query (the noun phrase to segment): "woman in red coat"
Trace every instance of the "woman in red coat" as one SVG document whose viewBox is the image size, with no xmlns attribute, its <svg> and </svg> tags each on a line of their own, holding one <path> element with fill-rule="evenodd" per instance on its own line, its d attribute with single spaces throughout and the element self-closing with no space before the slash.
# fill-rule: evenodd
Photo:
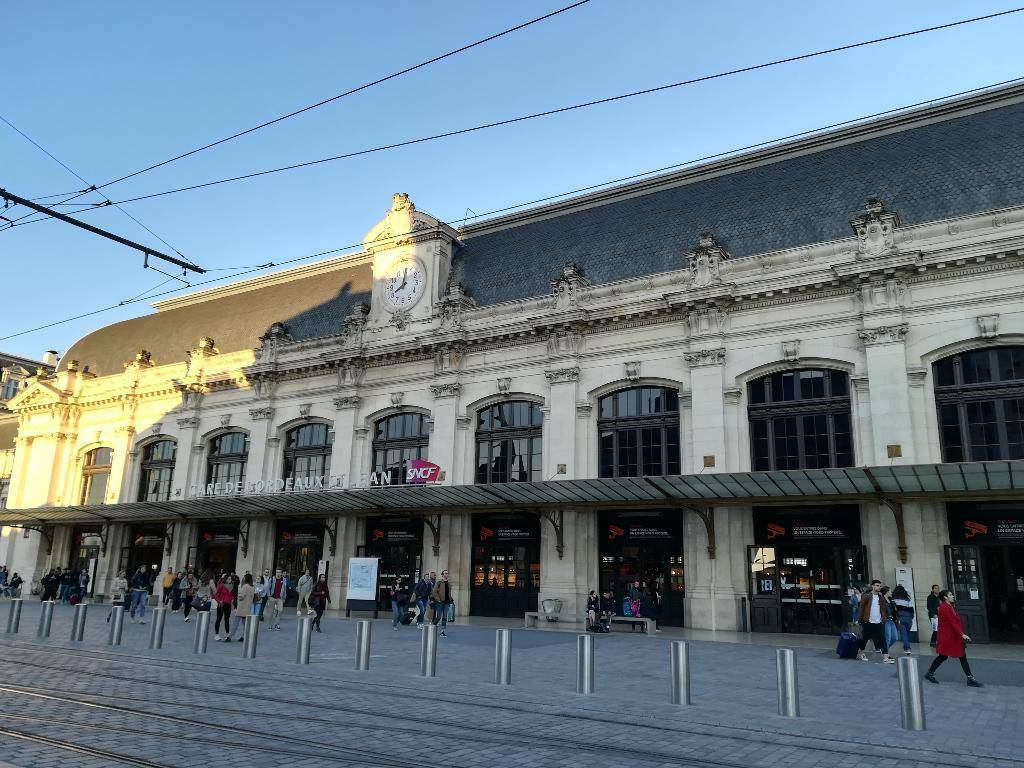
<svg viewBox="0 0 1024 768">
<path fill-rule="evenodd" d="M 933 674 L 948 657 L 958 658 L 967 678 L 967 685 L 973 687 L 983 687 L 972 675 L 966 656 L 965 644 L 971 641 L 970 637 L 964 633 L 962 620 L 954 608 L 955 596 L 950 590 L 943 590 L 939 593 L 937 641 L 936 646 L 937 655 L 924 678 L 932 683 L 939 683 Z"/>
</svg>

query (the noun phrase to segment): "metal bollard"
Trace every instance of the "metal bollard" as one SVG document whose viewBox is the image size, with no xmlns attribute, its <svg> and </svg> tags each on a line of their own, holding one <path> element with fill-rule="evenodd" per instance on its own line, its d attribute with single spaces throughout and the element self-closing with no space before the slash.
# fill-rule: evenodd
<svg viewBox="0 0 1024 768">
<path fill-rule="evenodd" d="M 780 716 L 791 717 L 799 717 L 799 708 L 798 683 L 795 653 L 789 649 L 777 649 L 777 662 L 778 710 Z"/>
<path fill-rule="evenodd" d="M 74 613 L 70 639 L 73 641 L 82 641 L 84 637 L 85 624 L 88 605 L 84 603 L 78 603 L 74 608 Z"/>
<path fill-rule="evenodd" d="M 17 634 L 19 630 L 23 601 L 20 597 L 11 601 L 10 611 L 7 624 L 6 634 Z"/>
<path fill-rule="evenodd" d="M 495 684 L 502 685 L 511 685 L 511 673 L 512 669 L 511 660 L 511 630 L 507 629 L 497 629 L 496 634 L 495 659 Z"/>
<path fill-rule="evenodd" d="M 243 657 L 247 659 L 254 659 L 256 655 L 259 625 L 258 616 L 248 615 L 245 619 L 245 623 L 243 649 Z"/>
<path fill-rule="evenodd" d="M 670 647 L 670 703 L 680 705 L 691 705 L 689 649 L 688 643 L 684 641 L 672 641 Z"/>
<path fill-rule="evenodd" d="M 922 686 L 918 668 L 917 659 L 912 657 L 902 657 L 897 660 L 897 667 L 901 713 L 901 724 L 903 729 L 917 731 L 922 731 L 926 729 Z"/>
<path fill-rule="evenodd" d="M 197 622 L 195 632 L 193 652 L 196 654 L 204 654 L 207 652 L 210 618 L 208 611 L 199 611 L 197 617 Z"/>
<path fill-rule="evenodd" d="M 108 638 L 108 645 L 117 646 L 121 645 L 122 639 L 124 616 L 124 608 L 122 605 L 112 606 L 110 628 Z"/>
<path fill-rule="evenodd" d="M 594 639 L 592 635 L 579 635 L 577 639 L 577 695 L 593 695 L 595 687 L 594 646 Z"/>
<path fill-rule="evenodd" d="M 307 616 L 301 618 L 298 622 L 297 647 L 296 654 L 296 663 L 307 665 L 310 663 L 310 654 L 313 618 Z"/>
<path fill-rule="evenodd" d="M 149 645 L 150 649 L 162 649 L 165 622 L 167 609 L 164 607 L 158 607 L 153 610 L 152 622 L 150 634 Z"/>
<path fill-rule="evenodd" d="M 41 605 L 41 611 L 39 623 L 37 631 L 37 637 L 42 638 L 48 638 L 50 634 L 54 601 L 44 601 Z"/>
<path fill-rule="evenodd" d="M 371 645 L 372 625 L 369 620 L 359 620 L 357 623 L 356 638 L 356 646 L 355 669 L 361 671 L 365 671 L 369 670 L 370 664 L 370 653 Z"/>
<path fill-rule="evenodd" d="M 438 625 L 431 624 L 427 624 L 424 629 L 421 641 L 421 653 L 420 676 L 427 677 L 436 677 L 437 673 L 436 664 L 438 632 Z"/>
</svg>

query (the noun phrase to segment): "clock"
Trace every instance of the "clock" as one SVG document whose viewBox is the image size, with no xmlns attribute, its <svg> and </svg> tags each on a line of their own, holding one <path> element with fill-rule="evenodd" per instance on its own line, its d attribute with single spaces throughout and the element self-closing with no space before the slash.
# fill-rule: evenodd
<svg viewBox="0 0 1024 768">
<path fill-rule="evenodd" d="M 384 276 L 383 291 L 383 300 L 386 306 L 394 310 L 408 309 L 416 303 L 424 292 L 427 283 L 425 269 L 417 259 L 405 260 L 390 268 Z"/>
</svg>

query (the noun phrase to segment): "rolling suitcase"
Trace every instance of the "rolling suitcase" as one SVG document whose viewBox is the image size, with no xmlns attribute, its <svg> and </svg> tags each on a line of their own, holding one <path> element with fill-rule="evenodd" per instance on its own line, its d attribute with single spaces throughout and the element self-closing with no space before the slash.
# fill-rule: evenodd
<svg viewBox="0 0 1024 768">
<path fill-rule="evenodd" d="M 836 653 L 840 658 L 847 659 L 854 659 L 858 656 L 859 644 L 857 636 L 850 632 L 842 632 L 839 637 L 836 649 Z"/>
</svg>

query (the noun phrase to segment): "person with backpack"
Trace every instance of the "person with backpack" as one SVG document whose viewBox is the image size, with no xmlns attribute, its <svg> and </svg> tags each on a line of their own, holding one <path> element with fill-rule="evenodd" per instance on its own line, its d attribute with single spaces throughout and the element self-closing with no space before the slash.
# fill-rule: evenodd
<svg viewBox="0 0 1024 768">
<path fill-rule="evenodd" d="M 146 566 L 141 565 L 133 576 L 129 584 L 130 592 L 130 616 L 133 622 L 136 620 L 136 613 L 138 613 L 138 623 L 142 624 L 146 623 L 144 616 L 149 594 L 150 581 Z"/>
<path fill-rule="evenodd" d="M 387 591 L 393 614 L 393 630 L 398 631 L 400 623 L 406 612 L 409 600 L 409 596 L 402 584 L 400 579 L 396 579 Z"/>
<path fill-rule="evenodd" d="M 643 589 L 639 580 L 635 580 L 629 588 L 627 589 L 623 606 L 623 614 L 630 616 L 640 617 L 641 613 L 641 602 L 643 595 Z"/>
<path fill-rule="evenodd" d="M 939 684 L 934 674 L 947 658 L 958 658 L 967 679 L 967 686 L 972 687 L 984 687 L 972 674 L 966 655 L 965 644 L 971 642 L 971 638 L 965 633 L 961 618 L 954 608 L 955 596 L 950 590 L 941 590 L 939 594 L 938 617 L 938 637 L 936 645 L 937 654 L 924 678 L 934 684 Z"/>
<path fill-rule="evenodd" d="M 437 577 L 433 571 L 419 579 L 414 589 L 414 594 L 419 612 L 416 621 L 418 627 L 422 629 L 426 619 L 426 613 L 431 594 Z"/>
<path fill-rule="evenodd" d="M 434 610 L 432 624 L 436 626 L 440 620 L 441 626 L 440 637 L 447 637 L 446 631 L 449 615 L 449 606 L 454 604 L 448 570 L 442 570 L 440 580 L 435 584 L 431 594 L 431 599 Z"/>
<path fill-rule="evenodd" d="M 889 618 L 884 623 L 884 639 L 887 651 L 898 639 L 899 634 L 896 622 L 896 610 L 893 602 L 890 588 L 884 585 L 879 592 L 887 606 Z"/>
<path fill-rule="evenodd" d="M 880 593 L 882 585 L 878 579 L 871 581 L 870 591 L 863 596 L 859 604 L 857 617 L 862 629 L 862 636 L 858 646 L 859 658 L 864 661 L 870 661 L 864 652 L 869 641 L 873 642 L 877 651 L 883 654 L 883 662 L 891 664 L 896 662 L 888 655 L 888 648 L 885 644 L 884 633 L 884 622 L 890 618 L 888 603 Z"/>
<path fill-rule="evenodd" d="M 910 633 L 913 625 L 914 617 L 914 606 L 910 595 L 902 584 L 893 589 L 891 604 L 895 611 L 899 636 L 902 641 L 904 651 L 907 656 L 911 655 Z"/>
</svg>

